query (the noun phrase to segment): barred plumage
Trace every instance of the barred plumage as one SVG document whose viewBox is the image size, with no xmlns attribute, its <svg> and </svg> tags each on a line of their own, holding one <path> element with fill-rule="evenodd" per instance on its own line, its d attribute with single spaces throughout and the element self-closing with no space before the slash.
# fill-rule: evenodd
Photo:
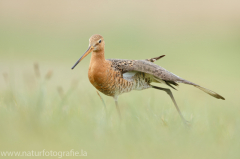
<svg viewBox="0 0 240 159">
<path fill-rule="evenodd" d="M 104 54 L 104 49 L 105 43 L 103 37 L 100 35 L 93 35 L 89 40 L 89 47 L 88 49 L 72 68 L 72 69 L 84 58 L 90 53 L 92 53 L 88 74 L 89 79 L 93 86 L 101 92 L 106 95 L 114 97 L 120 116 L 120 113 L 117 102 L 117 99 L 120 94 L 132 91 L 133 90 L 141 90 L 149 88 L 153 88 L 164 91 L 170 96 L 172 100 L 182 119 L 185 121 L 179 109 L 170 89 L 163 88 L 151 85 L 152 82 L 165 84 L 175 90 L 174 86 L 178 86 L 178 83 L 183 83 L 187 84 L 192 85 L 201 90 L 216 98 L 225 100 L 224 98 L 218 94 L 214 92 L 182 78 L 153 63 L 154 62 L 165 56 L 165 55 L 149 59 L 143 60 L 133 60 L 111 59 L 105 59 Z"/>
</svg>

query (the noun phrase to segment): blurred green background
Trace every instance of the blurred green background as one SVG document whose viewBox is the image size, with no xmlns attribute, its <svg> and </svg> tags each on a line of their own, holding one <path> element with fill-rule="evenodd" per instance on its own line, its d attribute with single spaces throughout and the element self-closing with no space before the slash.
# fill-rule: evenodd
<svg viewBox="0 0 240 159">
<path fill-rule="evenodd" d="M 88 158 L 132 158 L 236 158 L 240 158 L 240 83 L 239 63 L 240 55 L 240 1 L 235 0 L 171 1 L 142 1 L 133 0 L 129 1 L 103 0 L 99 1 L 73 0 L 50 1 L 44 0 L 39 1 L 23 0 L 0 0 L 0 7 L 0 151 L 40 151 L 44 149 L 57 151 L 84 150 L 88 152 Z M 85 58 L 74 70 L 70 69 L 88 47 L 88 40 L 92 34 L 101 34 L 105 40 L 105 58 L 134 59 L 144 59 L 163 55 L 167 56 L 155 63 L 183 78 L 215 91 L 227 99 L 224 101 L 218 100 L 193 87 L 181 84 L 177 91 L 172 91 L 185 118 L 191 122 L 191 128 L 186 128 L 183 124 L 169 97 L 163 92 L 155 90 L 134 91 L 120 96 L 119 101 L 123 118 L 120 123 L 113 99 L 101 94 L 107 106 L 106 111 L 95 89 L 88 80 L 87 74 L 90 57 Z"/>
</svg>

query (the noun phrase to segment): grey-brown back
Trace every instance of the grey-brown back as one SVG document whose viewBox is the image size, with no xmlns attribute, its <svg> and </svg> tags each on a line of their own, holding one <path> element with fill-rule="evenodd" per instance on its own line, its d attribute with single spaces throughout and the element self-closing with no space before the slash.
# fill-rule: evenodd
<svg viewBox="0 0 240 159">
<path fill-rule="evenodd" d="M 193 85 L 197 85 L 193 83 L 183 79 L 176 75 L 168 71 L 162 67 L 151 62 L 144 60 L 133 60 L 115 59 L 107 59 L 112 62 L 112 67 L 116 69 L 119 69 L 123 73 L 133 71 L 137 71 L 146 73 L 154 76 L 162 80 L 171 81 L 180 83 L 184 83 Z"/>
<path fill-rule="evenodd" d="M 148 62 L 152 60 L 134 60 L 116 59 L 108 59 L 111 63 L 111 67 L 116 70 L 121 72 L 123 74 L 127 72 L 133 72 L 131 71 L 142 72 L 151 75 L 156 78 L 166 82 L 164 83 L 173 88 L 170 84 L 177 85 L 177 83 L 182 83 L 192 85 L 210 95 L 216 98 L 225 100 L 224 99 L 221 95 L 220 95 L 212 91 L 184 79 L 168 71 L 164 68 L 151 62 Z"/>
</svg>

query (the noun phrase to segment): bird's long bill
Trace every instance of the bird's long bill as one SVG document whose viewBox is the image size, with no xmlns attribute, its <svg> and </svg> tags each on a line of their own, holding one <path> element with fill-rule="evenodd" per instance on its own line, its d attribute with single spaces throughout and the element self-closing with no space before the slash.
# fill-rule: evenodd
<svg viewBox="0 0 240 159">
<path fill-rule="evenodd" d="M 93 48 L 94 47 L 90 46 L 89 47 L 87 50 L 80 58 L 74 65 L 72 68 L 73 70 L 79 62 L 83 59 L 90 53 L 91 53 L 91 52 Z"/>
</svg>

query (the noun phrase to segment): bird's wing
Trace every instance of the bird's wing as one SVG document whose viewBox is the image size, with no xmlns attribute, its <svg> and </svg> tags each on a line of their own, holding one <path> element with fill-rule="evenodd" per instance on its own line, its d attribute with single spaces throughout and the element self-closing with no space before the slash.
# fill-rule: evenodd
<svg viewBox="0 0 240 159">
<path fill-rule="evenodd" d="M 144 60 L 151 62 L 154 62 L 165 56 L 166 55 L 161 55 L 161 56 L 153 58 L 147 59 Z"/>
<path fill-rule="evenodd" d="M 107 59 L 112 62 L 111 63 L 112 68 L 113 68 L 120 71 L 123 74 L 127 72 L 139 72 L 148 73 L 146 74 L 152 75 L 156 78 L 160 80 L 167 81 L 171 84 L 177 85 L 176 82 L 180 83 L 184 83 L 193 85 L 197 85 L 193 83 L 183 79 L 176 75 L 168 71 L 162 67 L 146 60 L 134 60 L 116 59 Z"/>
<path fill-rule="evenodd" d="M 226 100 L 222 96 L 210 90 L 200 86 L 196 84 L 186 80 L 168 71 L 162 67 L 155 64 L 146 60 L 131 60 L 113 59 L 109 59 L 112 68 L 116 70 L 121 72 L 122 75 L 128 72 L 128 75 L 132 74 L 129 72 L 142 72 L 153 76 L 155 80 L 161 83 L 164 83 L 173 88 L 175 88 L 174 87 L 170 85 L 174 85 L 177 86 L 178 84 L 176 83 L 183 83 L 195 86 L 195 87 L 216 98 Z"/>
</svg>

